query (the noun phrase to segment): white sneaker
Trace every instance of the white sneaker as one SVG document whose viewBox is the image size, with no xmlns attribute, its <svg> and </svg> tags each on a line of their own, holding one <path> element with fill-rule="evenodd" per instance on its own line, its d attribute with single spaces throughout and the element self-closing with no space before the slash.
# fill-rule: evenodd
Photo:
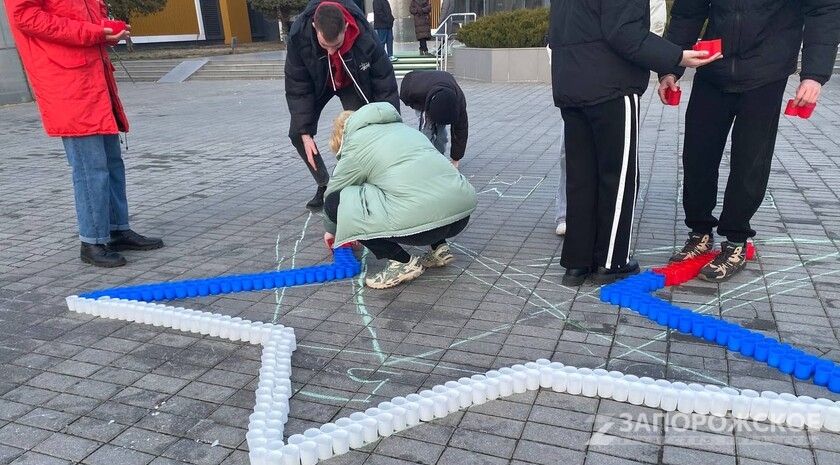
<svg viewBox="0 0 840 465">
<path fill-rule="evenodd" d="M 385 289 L 393 287 L 416 278 L 423 274 L 424 270 L 418 257 L 412 256 L 408 263 L 403 263 L 393 260 L 388 260 L 388 265 L 381 271 L 365 280 L 365 284 L 369 287 L 375 289 Z"/>
<path fill-rule="evenodd" d="M 566 233 L 566 222 L 564 221 L 558 224 L 556 228 L 555 233 L 559 236 L 564 236 Z"/>
<path fill-rule="evenodd" d="M 393 63 L 398 61 L 398 58 L 394 56 L 389 56 L 389 61 Z"/>
<path fill-rule="evenodd" d="M 425 268 L 441 267 L 452 263 L 455 259 L 448 245 L 444 244 L 434 250 L 430 250 L 420 257 L 420 263 Z"/>
</svg>

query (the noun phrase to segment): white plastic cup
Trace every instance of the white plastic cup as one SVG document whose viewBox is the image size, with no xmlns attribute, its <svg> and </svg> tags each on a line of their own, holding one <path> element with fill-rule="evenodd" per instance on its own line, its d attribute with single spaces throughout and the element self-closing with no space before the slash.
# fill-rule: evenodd
<svg viewBox="0 0 840 465">
<path fill-rule="evenodd" d="M 387 437 L 394 433 L 394 418 L 392 414 L 387 412 L 382 412 L 376 417 L 378 424 L 378 433 L 380 436 Z"/>
<path fill-rule="evenodd" d="M 597 396 L 598 392 L 598 379 L 599 377 L 593 374 L 587 374 L 582 376 L 582 394 L 587 397 L 593 397 Z"/>
<path fill-rule="evenodd" d="M 434 403 L 434 418 L 444 418 L 449 414 L 448 399 L 445 395 L 437 395 L 431 398 Z"/>
<path fill-rule="evenodd" d="M 268 450 L 265 448 L 260 448 L 250 449 L 249 447 L 249 459 L 251 465 L 268 465 Z"/>
<path fill-rule="evenodd" d="M 628 395 L 628 402 L 633 405 L 640 405 L 644 402 L 646 391 L 646 386 L 639 381 L 634 382 L 628 382 L 629 386 Z"/>
<path fill-rule="evenodd" d="M 350 448 L 349 437 L 349 432 L 344 429 L 338 429 L 328 434 L 332 441 L 331 446 L 332 448 L 330 457 L 323 457 L 324 461 L 334 455 L 340 455 L 349 452 Z"/>
<path fill-rule="evenodd" d="M 462 385 L 458 388 L 459 400 L 459 408 L 469 408 L 472 404 L 472 392 L 473 388 L 470 386 Z"/>
<path fill-rule="evenodd" d="M 407 427 L 406 416 L 407 412 L 404 407 L 395 407 L 387 411 L 393 416 L 393 424 L 394 432 L 398 432 L 403 430 Z"/>
<path fill-rule="evenodd" d="M 829 431 L 836 432 L 840 432 L 840 407 L 827 407 L 823 408 L 823 428 Z"/>
<path fill-rule="evenodd" d="M 287 441 L 288 444 L 292 444 L 294 445 L 299 444 L 303 442 L 308 439 L 303 435 L 301 434 L 294 434 L 289 437 Z M 281 438 L 282 440 L 282 435 Z"/>
<path fill-rule="evenodd" d="M 575 372 L 568 374 L 567 383 L 566 389 L 569 394 L 576 395 L 580 395 L 582 392 L 582 388 L 583 378 L 579 373 Z"/>
<path fill-rule="evenodd" d="M 552 388 L 552 386 L 555 370 L 549 366 L 542 366 L 539 371 L 540 377 L 540 387 L 545 388 Z"/>
<path fill-rule="evenodd" d="M 503 374 L 497 378 L 500 384 L 499 385 L 500 397 L 505 397 L 509 396 L 513 394 L 513 377 L 510 375 Z"/>
<path fill-rule="evenodd" d="M 739 419 L 750 419 L 750 414 L 752 400 L 759 397 L 759 395 L 755 390 L 745 389 L 737 397 L 733 397 L 732 410 L 732 417 Z"/>
<path fill-rule="evenodd" d="M 486 395 L 488 401 L 496 399 L 500 397 L 500 383 L 498 379 L 489 379 L 484 383 L 485 387 Z"/>
<path fill-rule="evenodd" d="M 660 398 L 659 407 L 663 410 L 667 412 L 672 412 L 676 410 L 678 405 L 679 397 L 679 391 L 671 386 L 662 390 Z"/>
<path fill-rule="evenodd" d="M 435 403 L 432 399 L 426 398 L 422 398 L 417 404 L 420 406 L 419 417 L 421 421 L 426 422 L 433 420 L 435 411 L 434 407 Z"/>
<path fill-rule="evenodd" d="M 317 455 L 319 460 L 325 460 L 331 458 L 333 455 L 333 446 L 334 440 L 331 434 L 321 434 L 313 439 L 317 445 Z M 346 435 L 346 431 L 342 431 L 343 434 Z"/>
<path fill-rule="evenodd" d="M 461 408 L 459 403 L 460 399 L 460 394 L 458 390 L 452 390 L 450 389 L 444 394 L 447 399 L 447 403 L 448 413 L 452 413 L 456 412 Z"/>
<path fill-rule="evenodd" d="M 527 377 L 526 384 L 527 390 L 532 391 L 537 390 L 541 387 L 541 383 L 542 379 L 540 371 L 538 368 L 528 368 L 525 373 Z"/>
<path fill-rule="evenodd" d="M 415 426 L 420 423 L 420 407 L 419 403 L 408 402 L 402 406 L 406 411 L 405 415 L 405 419 L 406 427 L 410 427 Z"/>
<path fill-rule="evenodd" d="M 363 429 L 362 434 L 363 432 L 364 443 L 370 443 L 375 441 L 379 438 L 378 431 L 378 422 L 376 418 L 368 417 L 359 423 Z"/>
<path fill-rule="evenodd" d="M 470 386 L 472 390 L 472 404 L 476 405 L 480 405 L 485 403 L 487 399 L 486 385 L 482 382 L 483 383 L 475 383 Z"/>
<path fill-rule="evenodd" d="M 613 386 L 612 399 L 618 402 L 625 402 L 628 400 L 629 392 L 629 382 L 622 377 L 617 379 L 613 378 Z"/>
<path fill-rule="evenodd" d="M 553 391 L 558 392 L 565 392 L 567 387 L 568 375 L 565 371 L 561 370 L 557 370 L 553 372 L 552 378 L 551 387 Z"/>
<path fill-rule="evenodd" d="M 523 393 L 527 391 L 528 384 L 527 386 L 528 377 L 525 371 L 517 371 L 512 375 L 513 379 L 513 389 L 514 393 Z"/>
<path fill-rule="evenodd" d="M 316 465 L 318 461 L 318 447 L 317 443 L 311 440 L 308 440 L 298 444 L 298 446 L 300 457 L 300 465 Z"/>
<path fill-rule="evenodd" d="M 355 423 L 355 422 L 343 428 L 348 434 L 348 444 L 350 448 L 354 449 L 362 447 L 365 444 L 364 439 L 364 430 L 363 426 L 359 423 Z"/>
</svg>

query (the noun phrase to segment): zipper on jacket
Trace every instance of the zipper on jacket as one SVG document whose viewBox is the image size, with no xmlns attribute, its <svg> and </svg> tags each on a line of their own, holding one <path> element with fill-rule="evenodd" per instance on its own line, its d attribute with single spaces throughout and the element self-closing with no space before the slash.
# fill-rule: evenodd
<svg viewBox="0 0 840 465">
<path fill-rule="evenodd" d="M 735 16 L 733 32 L 733 39 L 735 43 L 733 48 L 737 48 L 740 52 L 740 26 L 742 13 L 741 10 L 741 6 L 742 2 L 739 1 L 734 4 L 735 12 Z M 733 82 L 737 80 L 737 71 L 736 64 L 737 58 L 733 57 L 731 61 L 731 70 Z"/>
</svg>

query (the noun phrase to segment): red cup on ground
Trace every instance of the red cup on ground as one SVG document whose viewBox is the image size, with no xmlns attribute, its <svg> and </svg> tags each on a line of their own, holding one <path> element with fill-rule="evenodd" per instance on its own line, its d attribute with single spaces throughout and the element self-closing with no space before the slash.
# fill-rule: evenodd
<svg viewBox="0 0 840 465">
<path fill-rule="evenodd" d="M 788 116 L 798 116 L 799 114 L 799 107 L 796 106 L 793 99 L 789 100 L 785 109 L 784 114 Z"/>
<path fill-rule="evenodd" d="M 721 39 L 712 39 L 714 40 L 699 41 L 693 46 L 693 50 L 698 51 L 708 51 L 710 57 L 718 53 L 722 53 L 722 43 Z"/>
<path fill-rule="evenodd" d="M 112 35 L 116 35 L 120 33 L 126 29 L 126 23 L 122 21 L 112 20 L 108 20 L 104 19 L 100 22 L 103 27 L 112 29 Z"/>
<path fill-rule="evenodd" d="M 798 107 L 798 115 L 800 118 L 807 119 L 811 116 L 816 106 L 816 103 L 813 104 L 805 105 Z"/>
<path fill-rule="evenodd" d="M 666 100 L 668 105 L 674 106 L 679 105 L 681 97 L 681 89 L 678 87 L 677 91 L 672 91 L 670 88 L 666 88 L 665 93 Z"/>
</svg>

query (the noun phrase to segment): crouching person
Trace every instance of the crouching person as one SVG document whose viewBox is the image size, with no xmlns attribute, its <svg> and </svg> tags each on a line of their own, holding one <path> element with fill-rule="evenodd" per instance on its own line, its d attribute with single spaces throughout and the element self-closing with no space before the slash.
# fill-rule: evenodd
<svg viewBox="0 0 840 465">
<path fill-rule="evenodd" d="M 335 120 L 330 146 L 337 158 L 337 163 L 325 193 L 324 222 L 328 234 L 334 234 L 337 246 L 357 239 L 378 258 L 389 260 L 385 268 L 365 281 L 367 286 L 376 289 L 389 288 L 416 278 L 427 268 L 444 266 L 453 262 L 454 257 L 446 241 L 463 231 L 477 205 L 476 192 L 464 176 L 443 157 L 422 133 L 404 124 L 399 113 L 390 103 L 371 103 L 354 112 L 345 110 Z M 410 255 L 401 245 L 430 246 L 430 250 L 420 257 Z"/>
</svg>

